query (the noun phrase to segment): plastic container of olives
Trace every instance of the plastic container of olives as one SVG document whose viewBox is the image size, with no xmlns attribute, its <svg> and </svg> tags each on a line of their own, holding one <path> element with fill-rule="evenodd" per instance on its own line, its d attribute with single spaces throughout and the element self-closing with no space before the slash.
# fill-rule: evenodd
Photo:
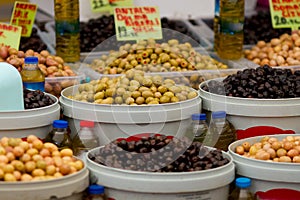
<svg viewBox="0 0 300 200">
<path fill-rule="evenodd" d="M 85 165 L 84 168 L 77 172 L 66 176 L 54 179 L 41 181 L 17 182 L 1 182 L 0 185 L 1 199 L 12 199 L 16 200 L 31 199 L 43 199 L 48 200 L 52 199 L 63 200 L 79 200 L 82 198 L 84 190 L 88 187 L 89 183 L 89 173 L 88 169 Z"/>
<path fill-rule="evenodd" d="M 140 199 L 151 200 L 158 200 L 162 199 L 173 200 L 180 200 L 184 197 L 191 196 L 197 199 L 201 199 L 205 198 L 217 200 L 224 200 L 227 198 L 229 191 L 229 185 L 234 179 L 234 167 L 231 156 L 226 152 L 222 151 L 221 153 L 223 157 L 229 160 L 227 164 L 211 169 L 207 169 L 198 171 L 180 172 L 157 172 L 141 171 L 113 168 L 115 167 L 108 167 L 97 163 L 90 159 L 89 156 L 99 152 L 100 148 L 106 148 L 102 146 L 89 151 L 87 155 L 87 166 L 90 171 L 92 179 L 99 184 L 106 186 L 106 196 L 121 199 L 125 196 L 129 199 L 136 200 Z M 128 142 L 138 139 L 136 138 L 127 139 Z M 207 147 L 208 151 L 214 148 Z"/>
<path fill-rule="evenodd" d="M 74 85 L 79 84 L 85 79 L 85 75 L 80 73 L 76 76 L 72 76 L 56 77 L 46 77 L 45 80 L 45 92 L 52 94 L 57 97 L 60 97 L 61 93 L 62 90 L 66 88 Z"/>
<path fill-rule="evenodd" d="M 283 162 L 279 162 L 264 160 L 260 160 L 246 157 L 237 153 L 236 152 L 236 147 L 242 145 L 247 142 L 253 145 L 256 143 L 260 142 L 266 137 L 279 139 L 277 141 L 281 141 L 288 136 L 300 137 L 300 134 L 278 134 L 276 135 L 267 135 L 252 137 L 236 141 L 232 143 L 229 147 L 229 153 L 233 158 L 233 162 L 235 163 L 237 174 L 243 176 L 250 177 L 252 181 L 251 185 L 250 190 L 254 193 L 258 191 L 267 191 L 273 189 L 279 188 L 292 189 L 299 190 L 300 178 L 298 174 L 300 167 L 300 163 Z"/>
</svg>

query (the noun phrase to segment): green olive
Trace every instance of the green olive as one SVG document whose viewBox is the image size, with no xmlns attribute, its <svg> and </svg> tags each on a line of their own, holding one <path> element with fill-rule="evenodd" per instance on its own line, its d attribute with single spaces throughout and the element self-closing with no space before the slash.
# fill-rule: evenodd
<svg viewBox="0 0 300 200">
<path fill-rule="evenodd" d="M 112 97 L 108 97 L 108 98 L 102 100 L 101 104 L 113 104 L 114 100 Z"/>
<path fill-rule="evenodd" d="M 102 99 L 104 98 L 105 94 L 102 90 L 101 92 L 97 92 L 94 96 L 94 98 L 95 100 Z"/>
<path fill-rule="evenodd" d="M 163 95 L 167 96 L 171 98 L 172 97 L 174 97 L 174 94 L 172 92 L 168 91 L 163 94 Z"/>
<path fill-rule="evenodd" d="M 175 86 L 171 86 L 169 89 L 169 91 L 173 92 L 174 93 L 179 93 L 183 90 L 178 86 L 174 85 Z"/>
<path fill-rule="evenodd" d="M 190 93 L 189 91 L 187 98 L 190 99 L 197 97 L 197 92 L 195 91 L 191 91 Z"/>
<path fill-rule="evenodd" d="M 164 85 L 163 87 L 162 85 L 158 87 L 158 92 L 160 92 L 162 94 L 168 91 L 168 90 Z"/>
<path fill-rule="evenodd" d="M 108 88 L 105 92 L 105 97 L 113 97 L 115 94 L 116 89 L 114 88 Z"/>
<path fill-rule="evenodd" d="M 122 87 L 120 87 L 116 89 L 116 94 L 120 96 L 122 96 L 126 91 L 126 89 Z"/>
<path fill-rule="evenodd" d="M 129 105 L 133 103 L 134 103 L 135 100 L 133 99 L 135 98 L 129 97 L 125 100 L 125 103 Z"/>
<path fill-rule="evenodd" d="M 117 96 L 116 98 L 115 96 L 114 102 L 117 104 L 122 104 L 123 102 L 123 98 L 121 96 Z"/>
<path fill-rule="evenodd" d="M 152 92 L 149 90 L 145 90 L 142 92 L 142 96 L 146 99 L 149 97 L 153 97 L 153 92 Z"/>
<path fill-rule="evenodd" d="M 172 97 L 171 98 L 171 102 L 174 103 L 179 102 L 179 98 L 175 96 L 174 96 Z"/>
<path fill-rule="evenodd" d="M 135 98 L 135 99 L 141 96 L 143 94 L 139 91 L 133 91 L 131 95 L 131 97 Z"/>
<path fill-rule="evenodd" d="M 154 98 L 150 96 L 146 98 L 145 103 L 148 104 L 150 104 L 148 103 L 154 100 Z"/>
<path fill-rule="evenodd" d="M 165 103 L 169 103 L 171 98 L 168 96 L 162 95 L 164 96 L 160 97 L 159 102 L 163 104 Z"/>
<path fill-rule="evenodd" d="M 147 87 L 151 87 L 152 83 L 153 83 L 151 79 L 149 78 L 144 78 L 142 84 L 143 85 Z"/>
<path fill-rule="evenodd" d="M 145 98 L 141 96 L 140 96 L 136 98 L 135 103 L 139 105 L 144 104 L 145 100 Z"/>
</svg>

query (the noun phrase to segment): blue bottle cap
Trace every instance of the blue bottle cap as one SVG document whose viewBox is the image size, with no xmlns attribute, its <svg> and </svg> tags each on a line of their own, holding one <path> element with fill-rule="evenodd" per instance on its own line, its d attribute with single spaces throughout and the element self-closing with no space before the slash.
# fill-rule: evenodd
<svg viewBox="0 0 300 200">
<path fill-rule="evenodd" d="M 25 57 L 25 61 L 24 59 L 25 64 L 37 64 L 38 62 L 38 57 Z"/>
<path fill-rule="evenodd" d="M 247 188 L 251 186 L 251 179 L 244 177 L 239 177 L 238 179 L 237 177 L 235 183 L 237 187 L 242 188 Z"/>
<path fill-rule="evenodd" d="M 216 112 L 212 112 L 212 118 L 215 119 L 226 118 L 226 112 L 224 111 L 214 111 Z"/>
<path fill-rule="evenodd" d="M 192 120 L 206 120 L 206 114 L 204 113 L 195 113 L 197 114 L 192 114 Z"/>
<path fill-rule="evenodd" d="M 68 122 L 64 120 L 54 120 L 53 123 L 53 127 L 56 128 L 67 128 L 68 126 Z"/>
<path fill-rule="evenodd" d="M 88 193 L 91 194 L 103 194 L 104 192 L 104 186 L 95 184 L 91 185 L 88 187 Z"/>
</svg>

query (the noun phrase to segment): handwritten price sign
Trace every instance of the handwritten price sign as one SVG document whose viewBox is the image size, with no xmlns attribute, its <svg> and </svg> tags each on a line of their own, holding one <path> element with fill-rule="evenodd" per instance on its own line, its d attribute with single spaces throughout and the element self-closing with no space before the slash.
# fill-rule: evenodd
<svg viewBox="0 0 300 200">
<path fill-rule="evenodd" d="M 162 31 L 160 17 L 158 7 L 119 7 L 114 9 L 115 27 L 118 41 L 135 40 L 148 39 L 146 38 L 161 39 L 162 37 Z"/>
<path fill-rule="evenodd" d="M 19 49 L 19 45 L 21 36 L 22 27 L 9 24 L 4 23 L 0 23 L 0 46 L 5 45 L 3 46 L 11 47 L 17 49 Z"/>
<path fill-rule="evenodd" d="M 37 9 L 37 6 L 38 5 L 25 2 L 20 2 L 16 1 L 14 7 L 13 12 L 10 23 L 13 25 L 17 25 L 22 27 L 22 36 L 25 37 L 30 37 L 32 31 L 32 27 L 34 23 L 36 13 Z"/>
<path fill-rule="evenodd" d="M 297 30 L 300 26 L 300 0 L 269 0 L 270 6 L 270 10 L 272 18 L 272 26 L 275 28 L 292 28 L 292 30 Z"/>
<path fill-rule="evenodd" d="M 132 6 L 133 4 L 133 0 L 90 0 L 91 8 L 93 12 L 103 12 L 110 11 L 108 12 L 113 13 L 113 11 L 114 7 L 125 6 Z"/>
</svg>

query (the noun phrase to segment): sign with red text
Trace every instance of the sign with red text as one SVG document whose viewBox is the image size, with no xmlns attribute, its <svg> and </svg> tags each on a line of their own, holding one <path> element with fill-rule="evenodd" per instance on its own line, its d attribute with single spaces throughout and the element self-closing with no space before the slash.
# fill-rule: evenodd
<svg viewBox="0 0 300 200">
<path fill-rule="evenodd" d="M 0 23 L 0 46 L 5 45 L 3 46 L 11 47 L 17 49 L 19 49 L 20 39 L 21 37 L 22 27 L 9 24 L 5 23 Z"/>
<path fill-rule="evenodd" d="M 162 32 L 160 16 L 158 7 L 118 7 L 113 10 L 114 12 L 115 26 L 117 39 L 118 41 L 135 40 L 139 40 L 151 38 L 154 39 L 162 39 Z"/>
<path fill-rule="evenodd" d="M 34 23 L 35 17 L 37 10 L 37 5 L 35 4 L 24 2 L 20 2 L 16 1 L 14 7 L 10 23 L 13 25 L 17 25 L 22 27 L 22 34 L 20 34 L 24 37 L 30 37 L 32 31 L 32 27 Z"/>
<path fill-rule="evenodd" d="M 90 0 L 90 2 L 91 8 L 93 12 L 104 12 L 109 11 L 107 12 L 113 13 L 114 7 L 132 6 L 133 6 L 133 0 Z"/>
<path fill-rule="evenodd" d="M 293 30 L 297 30 L 300 26 L 300 0 L 269 0 L 271 17 L 272 17 L 272 24 L 273 28 L 290 28 Z"/>
</svg>

